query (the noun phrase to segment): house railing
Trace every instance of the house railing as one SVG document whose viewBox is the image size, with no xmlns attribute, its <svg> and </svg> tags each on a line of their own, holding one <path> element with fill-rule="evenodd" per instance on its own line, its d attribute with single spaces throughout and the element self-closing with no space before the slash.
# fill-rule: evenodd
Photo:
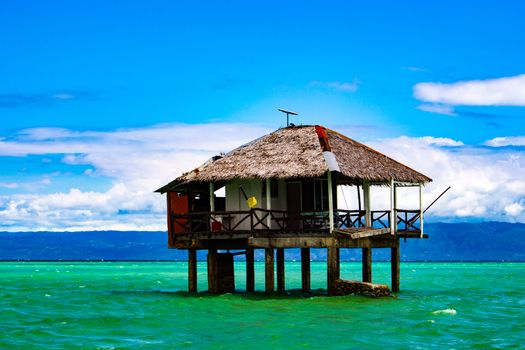
<svg viewBox="0 0 525 350">
<path fill-rule="evenodd" d="M 329 229 L 329 211 L 307 211 L 294 214 L 281 210 L 270 210 L 259 208 L 243 211 L 230 211 L 196 212 L 177 214 L 172 213 L 170 223 L 172 232 L 181 234 L 190 233 L 229 233 L 266 231 L 271 232 L 317 232 Z M 348 210 L 336 209 L 334 213 L 334 226 L 340 229 L 365 227 L 365 220 L 366 212 L 362 210 Z M 419 210 L 401 210 L 397 209 L 397 232 L 415 232 L 419 230 Z M 372 227 L 377 228 L 390 228 L 390 211 L 382 211 L 371 211 Z"/>
</svg>

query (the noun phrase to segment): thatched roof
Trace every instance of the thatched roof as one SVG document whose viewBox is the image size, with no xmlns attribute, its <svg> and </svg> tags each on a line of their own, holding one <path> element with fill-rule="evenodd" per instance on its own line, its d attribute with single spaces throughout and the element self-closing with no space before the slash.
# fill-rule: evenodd
<svg viewBox="0 0 525 350">
<path fill-rule="evenodd" d="M 332 152 L 338 166 L 339 174 L 338 179 L 352 183 L 361 183 L 365 181 L 380 183 L 389 182 L 392 178 L 397 181 L 417 183 L 424 183 L 432 180 L 428 177 L 366 146 L 358 142 L 327 128 L 316 126 L 299 126 L 280 129 L 240 147 L 213 161 L 209 161 L 198 168 L 184 174 L 156 191 L 163 193 L 180 186 L 192 183 L 204 183 L 228 181 L 234 179 L 248 179 L 319 177 L 323 176 L 329 169 L 334 170 L 323 151 Z M 322 143 L 320 133 L 324 134 L 328 141 L 326 146 Z"/>
</svg>

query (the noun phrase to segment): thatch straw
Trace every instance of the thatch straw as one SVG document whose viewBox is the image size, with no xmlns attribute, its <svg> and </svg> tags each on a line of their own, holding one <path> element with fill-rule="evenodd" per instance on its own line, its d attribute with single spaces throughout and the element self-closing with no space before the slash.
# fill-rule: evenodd
<svg viewBox="0 0 525 350">
<path fill-rule="evenodd" d="M 398 162 L 371 148 L 332 130 L 326 129 L 331 148 L 337 159 L 342 175 L 351 179 L 362 180 L 356 182 L 360 183 L 363 180 L 374 182 L 389 182 L 392 178 L 396 181 L 416 183 L 424 183 L 432 181 L 430 178 L 418 172 L 403 164 Z"/>
<path fill-rule="evenodd" d="M 322 153 L 320 142 L 314 126 L 299 126 L 280 129 L 232 151 L 215 161 L 184 174 L 157 191 L 165 192 L 181 185 L 192 183 L 201 183 L 227 181 L 234 179 L 299 178 L 323 176 L 327 172 L 328 168 Z M 432 181 L 428 177 L 364 145 L 331 130 L 326 129 L 331 147 L 341 170 L 339 179 L 361 184 L 363 180 L 375 182 L 388 182 L 392 178 L 397 181 L 421 183 Z"/>
</svg>

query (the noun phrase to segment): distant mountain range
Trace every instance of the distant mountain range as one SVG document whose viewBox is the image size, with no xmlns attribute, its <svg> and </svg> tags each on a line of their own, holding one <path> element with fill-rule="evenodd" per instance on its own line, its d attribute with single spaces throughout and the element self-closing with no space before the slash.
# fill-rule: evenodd
<svg viewBox="0 0 525 350">
<path fill-rule="evenodd" d="M 186 258 L 185 252 L 167 249 L 167 232 L 159 232 L 89 231 L 91 232 L 24 232 L 18 233 L 0 232 L 0 260 L 182 260 Z M 525 261 L 525 224 L 518 224 L 494 222 L 484 223 L 429 223 L 424 227 L 430 239 L 408 239 L 401 247 L 402 259 L 406 261 Z M 341 251 L 341 260 L 360 260 L 360 249 L 345 249 Z M 376 249 L 373 257 L 375 261 L 388 261 L 391 253 L 386 249 Z M 312 249 L 312 260 L 325 260 L 327 252 L 323 249 Z M 300 260 L 299 250 L 290 248 L 285 255 L 288 260 Z M 197 257 L 202 260 L 206 259 L 206 251 L 201 251 Z M 262 260 L 263 251 L 256 251 L 256 259 Z"/>
</svg>

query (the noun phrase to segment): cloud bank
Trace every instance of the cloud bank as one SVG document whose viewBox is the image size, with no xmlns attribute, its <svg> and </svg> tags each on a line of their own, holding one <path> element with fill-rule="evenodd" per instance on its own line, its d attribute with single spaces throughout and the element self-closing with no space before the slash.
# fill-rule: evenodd
<svg viewBox="0 0 525 350">
<path fill-rule="evenodd" d="M 429 82 L 416 84 L 414 88 L 414 96 L 421 101 L 451 105 L 455 106 L 459 105 L 474 106 L 525 106 L 525 74 L 521 75 L 494 79 L 481 80 L 461 81 L 449 84 Z"/>
<path fill-rule="evenodd" d="M 263 127 L 244 124 L 167 124 L 144 128 L 105 131 L 81 131 L 53 128 L 38 128 L 23 130 L 13 136 L 0 139 L 0 156 L 23 157 L 30 155 L 43 156 L 58 155 L 64 167 L 89 167 L 84 174 L 86 185 L 92 177 L 110 178 L 111 184 L 104 190 L 81 190 L 73 186 L 67 186 L 55 193 L 24 193 L 22 184 L 6 182 L 0 185 L 12 192 L 0 196 L 0 230 L 165 230 L 165 198 L 153 191 L 182 173 L 199 165 L 213 155 L 230 150 L 271 131 Z M 487 141 L 484 146 L 470 146 L 456 139 L 429 137 L 418 138 L 404 137 L 375 140 L 370 146 L 432 177 L 434 182 L 425 187 L 425 200 L 427 204 L 450 184 L 453 188 L 429 213 L 429 220 L 496 220 L 525 222 L 525 154 L 520 147 L 499 147 L 510 143 L 517 144 L 523 139 L 501 137 Z M 373 207 L 388 208 L 388 194 L 377 188 L 373 193 Z M 417 191 L 408 191 L 399 206 L 415 206 L 417 202 Z"/>
<path fill-rule="evenodd" d="M 520 75 L 493 79 L 461 81 L 452 83 L 425 82 L 416 84 L 413 89 L 413 95 L 416 99 L 428 103 L 418 106 L 417 108 L 424 111 L 451 116 L 455 116 L 461 114 L 476 116 L 475 113 L 468 112 L 459 113 L 453 108 L 456 106 L 525 106 L 525 74 Z M 484 114 L 477 115 L 487 117 L 492 115 Z"/>
</svg>

